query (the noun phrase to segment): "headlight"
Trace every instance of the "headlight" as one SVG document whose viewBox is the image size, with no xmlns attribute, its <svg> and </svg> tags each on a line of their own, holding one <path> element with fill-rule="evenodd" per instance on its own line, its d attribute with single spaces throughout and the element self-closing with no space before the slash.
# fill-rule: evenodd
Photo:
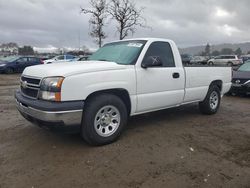
<svg viewBox="0 0 250 188">
<path fill-rule="evenodd" d="M 6 66 L 6 64 L 0 64 L 0 67 Z"/>
<path fill-rule="evenodd" d="M 250 80 L 248 81 L 244 84 L 246 87 L 250 87 Z"/>
<path fill-rule="evenodd" d="M 39 98 L 44 100 L 55 101 L 61 101 L 61 89 L 62 83 L 64 79 L 63 77 L 47 77 L 49 78 L 44 78 L 41 83 L 39 95 Z"/>
</svg>

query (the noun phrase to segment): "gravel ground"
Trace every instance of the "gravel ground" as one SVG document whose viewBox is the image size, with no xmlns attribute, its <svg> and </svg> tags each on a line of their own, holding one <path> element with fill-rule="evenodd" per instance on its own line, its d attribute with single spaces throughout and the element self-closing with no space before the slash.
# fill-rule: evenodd
<svg viewBox="0 0 250 188">
<path fill-rule="evenodd" d="M 250 97 L 243 97 L 227 96 L 223 98 L 220 110 L 216 115 L 210 116 L 201 115 L 198 110 L 197 105 L 191 105 L 138 116 L 130 119 L 126 131 L 116 143 L 101 147 L 89 147 L 78 134 L 61 134 L 42 129 L 33 125 L 22 118 L 16 110 L 13 95 L 18 85 L 20 75 L 0 75 L 0 188 L 11 187 L 63 187 L 172 187 L 250 187 Z"/>
</svg>

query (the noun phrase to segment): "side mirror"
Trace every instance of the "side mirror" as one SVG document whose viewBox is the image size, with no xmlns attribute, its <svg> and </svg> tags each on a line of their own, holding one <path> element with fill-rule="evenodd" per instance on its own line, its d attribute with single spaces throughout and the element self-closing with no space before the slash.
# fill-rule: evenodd
<svg viewBox="0 0 250 188">
<path fill-rule="evenodd" d="M 148 56 L 144 61 L 143 59 L 142 65 L 141 63 L 142 68 L 154 67 L 158 67 L 162 66 L 162 62 L 159 56 Z"/>
</svg>

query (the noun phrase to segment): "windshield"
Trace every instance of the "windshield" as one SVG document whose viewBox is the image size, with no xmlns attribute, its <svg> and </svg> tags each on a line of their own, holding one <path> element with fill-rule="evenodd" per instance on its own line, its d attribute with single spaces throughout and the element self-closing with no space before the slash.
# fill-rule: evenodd
<svg viewBox="0 0 250 188">
<path fill-rule="evenodd" d="M 241 66 L 240 67 L 238 70 L 239 71 L 250 71 L 250 62 L 248 63 L 246 63 Z"/>
<path fill-rule="evenodd" d="M 105 45 L 96 52 L 91 56 L 87 60 L 106 61 L 116 62 L 117 64 L 121 64 L 125 65 L 134 64 L 136 63 L 138 56 L 139 58 L 140 53 L 144 46 L 146 42 L 147 41 L 141 40 L 132 40 L 128 41 L 124 41 L 111 43 Z"/>
<path fill-rule="evenodd" d="M 10 57 L 1 58 L 2 61 L 7 62 L 12 62 L 20 58 L 16 56 L 8 56 Z"/>
</svg>

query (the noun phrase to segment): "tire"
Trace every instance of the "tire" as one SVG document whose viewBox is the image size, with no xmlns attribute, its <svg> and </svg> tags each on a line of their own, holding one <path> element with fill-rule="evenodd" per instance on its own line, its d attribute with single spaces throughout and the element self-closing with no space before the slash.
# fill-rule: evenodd
<svg viewBox="0 0 250 188">
<path fill-rule="evenodd" d="M 232 96 L 234 94 L 230 91 L 224 94 L 227 96 Z"/>
<path fill-rule="evenodd" d="M 12 68 L 8 67 L 5 71 L 6 74 L 13 74 L 14 72 L 14 70 Z"/>
<path fill-rule="evenodd" d="M 101 94 L 103 95 L 98 95 L 91 98 L 87 101 L 84 111 L 82 120 L 81 133 L 82 137 L 88 144 L 97 146 L 104 145 L 111 143 L 117 140 L 121 134 L 127 123 L 128 114 L 126 106 L 122 100 L 118 97 L 114 95 L 110 94 Z"/>
<path fill-rule="evenodd" d="M 211 85 L 209 88 L 208 92 L 205 98 L 202 102 L 199 103 L 199 108 L 201 112 L 201 113 L 209 115 L 215 114 L 218 110 L 220 105 L 221 97 L 221 93 L 219 87 L 215 85 Z"/>
<path fill-rule="evenodd" d="M 228 66 L 232 67 L 233 65 L 233 63 L 232 62 L 228 62 L 227 65 Z"/>
<path fill-rule="evenodd" d="M 209 64 L 207 65 L 213 66 L 215 64 L 211 61 L 207 63 Z"/>
</svg>

